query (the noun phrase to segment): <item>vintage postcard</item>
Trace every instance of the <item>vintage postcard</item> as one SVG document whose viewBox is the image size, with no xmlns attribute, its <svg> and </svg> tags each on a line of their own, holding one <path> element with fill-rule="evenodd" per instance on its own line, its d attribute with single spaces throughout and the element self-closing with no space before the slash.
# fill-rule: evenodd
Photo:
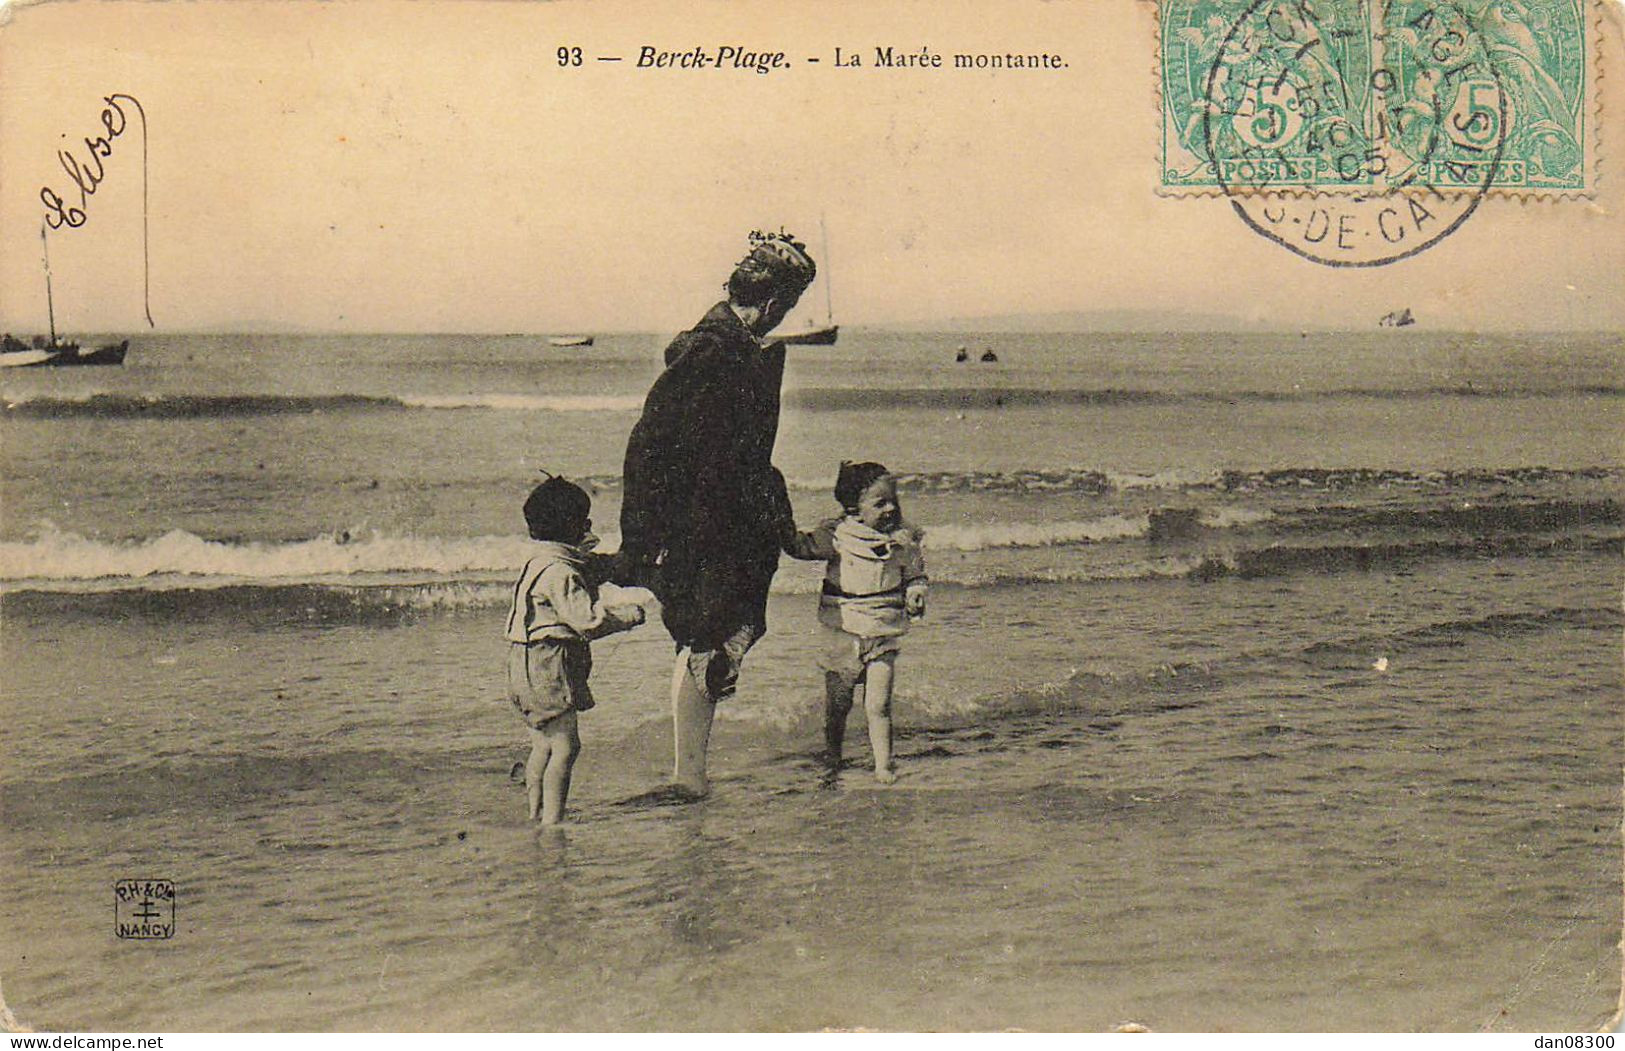
<svg viewBox="0 0 1625 1051">
<path fill-rule="evenodd" d="M 1622 572 L 1625 392 L 1625 25 L 1619 4 L 1576 0 L 990 0 L 746 3 L 55 0 L 0 8 L 0 886 L 0 1018 L 11 1030 L 124 1031 L 1599 1031 L 1615 1024 L 1621 996 Z"/>
</svg>

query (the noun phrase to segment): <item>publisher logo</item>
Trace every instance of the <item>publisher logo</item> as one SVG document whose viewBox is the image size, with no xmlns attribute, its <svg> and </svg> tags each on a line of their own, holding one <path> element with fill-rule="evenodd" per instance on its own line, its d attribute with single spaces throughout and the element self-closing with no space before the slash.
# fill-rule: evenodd
<svg viewBox="0 0 1625 1051">
<path fill-rule="evenodd" d="M 173 881 L 157 879 L 118 880 L 115 884 L 115 933 L 119 939 L 159 940 L 172 938 L 175 930 L 175 889 Z"/>
</svg>

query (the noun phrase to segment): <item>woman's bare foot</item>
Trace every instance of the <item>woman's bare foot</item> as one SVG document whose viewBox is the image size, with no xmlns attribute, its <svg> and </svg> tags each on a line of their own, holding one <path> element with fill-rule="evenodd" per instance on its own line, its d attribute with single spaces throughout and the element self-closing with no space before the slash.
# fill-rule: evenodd
<svg viewBox="0 0 1625 1051">
<path fill-rule="evenodd" d="M 899 778 L 894 769 L 887 767 L 885 768 L 880 768 L 875 771 L 875 778 L 878 783 L 887 785 L 895 783 Z"/>
</svg>

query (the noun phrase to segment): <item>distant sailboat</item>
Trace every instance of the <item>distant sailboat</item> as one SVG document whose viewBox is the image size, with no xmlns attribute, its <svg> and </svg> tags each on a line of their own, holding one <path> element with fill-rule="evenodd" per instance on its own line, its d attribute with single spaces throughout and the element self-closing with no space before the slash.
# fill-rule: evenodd
<svg viewBox="0 0 1625 1051">
<path fill-rule="evenodd" d="M 833 345 L 837 342 L 839 325 L 829 325 L 821 327 L 811 327 L 798 331 L 772 337 L 777 341 L 787 344 L 802 345 Z M 809 326 L 815 324 L 809 319 Z"/>
<path fill-rule="evenodd" d="M 775 334 L 773 338 L 786 344 L 803 345 L 834 345 L 837 341 L 839 326 L 833 323 L 833 313 L 830 271 L 831 267 L 827 244 L 827 232 L 821 217 L 820 226 L 823 253 L 824 287 L 826 295 L 826 322 L 821 326 L 811 317 L 803 329 L 784 334 Z"/>
<path fill-rule="evenodd" d="M 54 324 L 54 304 L 45 225 L 41 225 L 42 255 L 46 285 L 50 338 L 36 335 L 26 342 L 7 334 L 0 338 L 0 367 L 65 366 L 88 365 L 118 365 L 123 363 L 128 349 L 128 340 L 103 346 L 85 353 L 77 343 L 61 339 L 56 332 Z"/>
<path fill-rule="evenodd" d="M 548 339 L 548 345 L 555 347 L 591 347 L 594 343 L 594 337 L 590 335 L 554 336 Z"/>
<path fill-rule="evenodd" d="M 1415 324 L 1416 320 L 1413 315 L 1411 309 L 1407 307 L 1400 311 L 1394 311 L 1384 315 L 1379 322 L 1380 327 L 1403 327 Z"/>
<path fill-rule="evenodd" d="M 79 349 L 77 344 L 61 340 L 57 335 L 54 324 L 54 301 L 49 261 L 46 228 L 42 223 L 40 230 L 50 332 L 49 340 L 36 335 L 26 344 L 6 334 L 3 341 L 3 355 L 0 359 L 0 364 L 12 366 L 50 365 L 65 357 L 77 358 Z"/>
<path fill-rule="evenodd" d="M 7 367 L 47 366 L 58 367 L 102 365 L 122 365 L 128 352 L 128 340 L 102 345 L 93 350 L 86 351 L 76 343 L 36 336 L 28 343 L 7 334 L 0 340 L 0 368 Z"/>
</svg>

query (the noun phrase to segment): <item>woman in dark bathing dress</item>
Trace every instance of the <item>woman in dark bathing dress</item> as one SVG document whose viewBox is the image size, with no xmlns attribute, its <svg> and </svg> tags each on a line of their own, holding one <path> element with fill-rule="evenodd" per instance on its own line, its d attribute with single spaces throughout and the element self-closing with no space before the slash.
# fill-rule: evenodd
<svg viewBox="0 0 1625 1051">
<path fill-rule="evenodd" d="M 696 326 L 678 335 L 665 352 L 666 368 L 650 390 L 626 451 L 618 581 L 650 587 L 661 602 L 664 622 L 678 649 L 672 683 L 676 789 L 696 797 L 707 792 L 707 748 L 715 705 L 734 691 L 745 652 L 766 632 L 766 596 L 778 562 L 782 538 L 795 530 L 783 479 L 771 462 L 778 424 L 785 346 L 761 340 L 784 319 L 813 279 L 817 270 L 805 247 L 788 236 L 752 234 L 752 247 L 727 281 L 728 298 L 712 307 Z"/>
</svg>

